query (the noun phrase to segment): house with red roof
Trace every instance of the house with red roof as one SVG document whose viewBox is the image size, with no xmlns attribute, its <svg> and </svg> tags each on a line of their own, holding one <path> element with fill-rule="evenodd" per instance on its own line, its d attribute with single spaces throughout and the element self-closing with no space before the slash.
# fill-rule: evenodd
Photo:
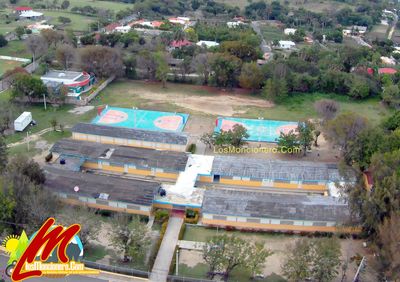
<svg viewBox="0 0 400 282">
<path fill-rule="evenodd" d="M 121 24 L 116 22 L 114 23 L 112 23 L 108 25 L 104 28 L 106 33 L 110 33 L 114 31 L 115 29 L 116 28 L 120 26 L 121 26 Z"/>
<path fill-rule="evenodd" d="M 21 14 L 23 12 L 32 11 L 33 9 L 31 7 L 27 6 L 18 6 L 14 8 L 14 10 L 17 14 Z"/>
<path fill-rule="evenodd" d="M 178 40 L 180 41 L 175 40 L 170 43 L 170 48 L 173 49 L 178 49 L 186 46 L 190 46 L 194 44 L 186 39 L 183 40 Z"/>
</svg>

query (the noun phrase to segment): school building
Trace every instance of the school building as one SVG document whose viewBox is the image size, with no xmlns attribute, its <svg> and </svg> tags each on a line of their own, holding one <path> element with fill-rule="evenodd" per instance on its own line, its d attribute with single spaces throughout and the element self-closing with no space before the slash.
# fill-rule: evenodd
<svg viewBox="0 0 400 282">
<path fill-rule="evenodd" d="M 128 179 L 117 177 L 70 171 L 51 166 L 45 168 L 46 177 L 45 188 L 53 192 L 59 196 L 63 202 L 74 205 L 78 205 L 105 210 L 150 216 L 152 209 L 153 199 L 160 186 L 159 182 Z"/>
<path fill-rule="evenodd" d="M 65 163 L 64 166 L 75 164 L 71 170 L 78 171 L 82 169 L 89 169 L 107 171 L 105 172 L 132 174 L 142 176 L 149 176 L 164 179 L 177 179 L 179 173 L 185 170 L 188 157 L 186 153 L 182 152 L 149 149 L 89 142 L 87 141 L 79 141 L 72 139 L 63 139 L 54 144 L 50 151 L 60 160 L 63 159 Z"/>
<path fill-rule="evenodd" d="M 356 233 L 360 230 L 352 227 L 342 227 L 349 223 L 350 215 L 348 205 L 337 198 L 315 195 L 311 196 L 241 191 L 214 189 L 205 192 L 202 210 L 202 224 L 209 226 L 220 227 L 233 227 L 238 229 L 255 230 L 267 230 L 305 232 L 334 232 L 339 230 L 352 233 Z"/>
<path fill-rule="evenodd" d="M 198 180 L 202 182 L 236 186 L 259 187 L 267 187 L 285 190 L 289 189 L 297 191 L 324 193 L 328 191 L 328 184 L 334 182 L 341 180 L 338 170 L 337 165 L 300 161 L 290 161 L 272 160 L 226 156 L 215 156 L 210 175 L 200 175 Z"/>
<path fill-rule="evenodd" d="M 95 142 L 105 144 L 129 146 L 134 147 L 155 149 L 176 151 L 185 152 L 188 142 L 188 138 L 184 133 L 155 131 L 138 129 L 123 127 L 117 127 L 107 126 L 85 123 L 77 123 L 72 129 L 72 138 L 75 140 Z"/>
</svg>

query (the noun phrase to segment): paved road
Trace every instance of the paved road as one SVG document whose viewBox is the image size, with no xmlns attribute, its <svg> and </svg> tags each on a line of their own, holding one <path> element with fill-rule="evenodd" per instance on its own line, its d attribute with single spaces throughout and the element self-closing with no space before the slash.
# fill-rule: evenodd
<svg viewBox="0 0 400 282">
<path fill-rule="evenodd" d="M 31 282 L 108 282 L 106 281 L 115 282 L 141 282 L 148 281 L 148 279 L 134 277 L 130 277 L 122 275 L 105 272 L 101 272 L 99 275 L 93 276 L 85 276 L 75 275 L 69 276 L 62 278 L 57 279 L 41 278 L 35 278 L 24 280 Z M 0 279 L 2 278 L 8 282 L 12 280 L 5 275 L 5 270 L 8 259 L 9 258 L 2 254 L 0 256 Z"/>
<path fill-rule="evenodd" d="M 158 253 L 150 277 L 150 281 L 155 282 L 163 282 L 167 281 L 169 271 L 171 262 L 173 257 L 178 240 L 179 233 L 183 222 L 183 218 L 179 217 L 172 216 L 169 220 L 165 235 L 164 236 Z"/>
<path fill-rule="evenodd" d="M 252 21 L 251 24 L 251 26 L 253 29 L 259 36 L 262 40 L 260 46 L 261 49 L 263 53 L 271 53 L 271 57 L 272 57 L 271 48 L 267 43 L 265 39 L 264 38 L 262 33 L 258 22 L 256 21 Z"/>
</svg>

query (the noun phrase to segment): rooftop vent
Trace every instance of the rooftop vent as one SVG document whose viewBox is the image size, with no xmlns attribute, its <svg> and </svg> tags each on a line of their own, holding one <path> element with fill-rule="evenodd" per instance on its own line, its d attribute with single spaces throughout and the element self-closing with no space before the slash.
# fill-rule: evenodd
<svg viewBox="0 0 400 282">
<path fill-rule="evenodd" d="M 98 198 L 104 200 L 108 200 L 109 198 L 109 194 L 105 193 L 100 193 Z"/>
</svg>

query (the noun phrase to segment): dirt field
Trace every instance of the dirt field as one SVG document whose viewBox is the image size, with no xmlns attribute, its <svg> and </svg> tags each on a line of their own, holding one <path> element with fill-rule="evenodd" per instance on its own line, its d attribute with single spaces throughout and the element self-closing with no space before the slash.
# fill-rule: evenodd
<svg viewBox="0 0 400 282">
<path fill-rule="evenodd" d="M 300 238 L 296 236 L 273 236 L 263 237 L 260 240 L 260 235 L 250 235 L 246 234 L 245 236 L 246 240 L 256 241 L 260 241 L 264 242 L 265 246 L 273 251 L 275 253 L 268 258 L 264 267 L 263 273 L 266 277 L 274 273 L 282 275 L 281 267 L 285 259 L 285 254 L 290 246 L 295 243 L 295 241 Z M 366 255 L 366 250 L 362 246 L 362 241 L 358 240 L 347 239 L 341 240 L 342 260 L 346 260 L 347 257 L 351 257 L 357 254 Z M 180 250 L 180 264 L 184 264 L 189 267 L 192 268 L 199 264 L 204 263 L 201 251 Z M 349 264 L 347 274 L 346 272 L 347 278 L 343 281 L 351 281 L 355 274 L 357 266 L 354 262 Z M 335 281 L 340 282 L 342 273 L 339 269 L 339 275 Z M 368 277 L 362 281 L 374 281 L 373 277 Z"/>
</svg>

